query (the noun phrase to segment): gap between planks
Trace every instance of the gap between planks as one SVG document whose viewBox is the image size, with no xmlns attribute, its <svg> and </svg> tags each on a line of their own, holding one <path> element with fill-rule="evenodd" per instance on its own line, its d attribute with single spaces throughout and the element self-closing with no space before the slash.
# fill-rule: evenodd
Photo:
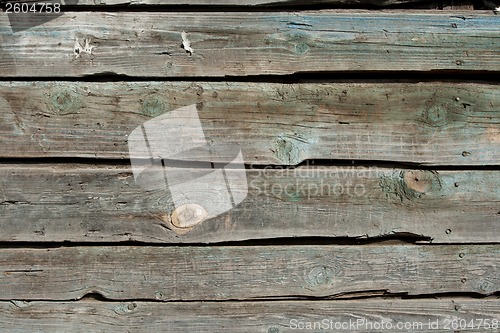
<svg viewBox="0 0 500 333">
<path fill-rule="evenodd" d="M 266 74 L 240 76 L 235 74 L 222 77 L 200 76 L 193 77 L 187 76 L 171 77 L 167 78 L 160 76 L 131 76 L 109 72 L 105 73 L 89 74 L 81 77 L 47 76 L 0 76 L 0 82 L 70 82 L 74 83 L 93 82 L 104 82 L 108 83 L 125 82 L 160 82 L 165 83 L 176 82 L 209 83 L 249 83 L 290 84 L 313 83 L 319 84 L 338 83 L 342 84 L 353 83 L 365 84 L 400 83 L 414 84 L 427 82 L 432 83 L 449 83 L 462 84 L 466 83 L 487 84 L 498 84 L 498 75 L 494 72 L 481 70 L 477 71 L 458 71 L 454 70 L 432 71 L 375 71 L 366 70 L 362 71 L 311 71 L 280 75 Z"/>
</svg>

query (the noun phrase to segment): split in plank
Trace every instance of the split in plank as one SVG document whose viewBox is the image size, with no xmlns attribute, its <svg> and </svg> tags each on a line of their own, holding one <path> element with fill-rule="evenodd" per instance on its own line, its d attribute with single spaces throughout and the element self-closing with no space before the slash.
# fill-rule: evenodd
<svg viewBox="0 0 500 333">
<path fill-rule="evenodd" d="M 200 333 L 211 332 L 244 333 L 249 332 L 309 332 L 314 328 L 326 331 L 345 332 L 365 332 L 380 331 L 379 327 L 384 327 L 383 332 L 393 333 L 402 331 L 448 333 L 451 327 L 463 327 L 468 332 L 476 332 L 495 331 L 500 318 L 500 302 L 499 298 L 479 299 L 452 298 L 454 299 L 416 299 L 410 300 L 388 299 L 340 300 L 330 301 L 284 301 L 262 302 L 175 302 L 162 303 L 137 301 L 133 302 L 101 302 L 89 300 L 74 302 L 24 302 L 20 301 L 0 302 L 0 331 L 14 333 L 37 332 L 67 332 L 80 333 L 95 332 L 97 326 L 100 332 L 115 333 L 121 332 L 147 333 L 155 331 Z"/>
<path fill-rule="evenodd" d="M 375 244 L 359 246 L 303 246 L 145 247 L 125 246 L 38 248 L 4 248 L 0 253 L 0 300 L 69 300 L 78 299 L 88 294 L 97 293 L 109 299 L 122 300 L 134 299 L 171 301 L 214 300 L 240 300 L 315 297 L 341 297 L 361 295 L 399 294 L 420 295 L 451 293 L 475 293 L 487 295 L 500 291 L 500 245 L 389 245 Z"/>
<path fill-rule="evenodd" d="M 78 157 L 128 159 L 128 134 L 145 122 L 181 107 L 196 104 L 206 140 L 210 144 L 228 143 L 240 146 L 245 161 L 249 164 L 295 165 L 307 159 L 377 160 L 439 165 L 500 165 L 500 89 L 497 85 L 462 83 L 308 83 L 297 84 L 188 82 L 119 82 L 114 83 L 68 82 L 2 82 L 0 86 L 0 139 L 3 144 L 0 148 L 0 157 Z M 200 155 L 199 160 L 209 160 L 212 156 Z"/>
<path fill-rule="evenodd" d="M 26 18 L 13 34 L 7 15 L 0 15 L 0 77 L 27 77 L 35 75 L 45 77 L 81 77 L 94 74 L 115 74 L 136 77 L 215 77 L 271 74 L 278 75 L 306 72 L 348 71 L 429 71 L 442 70 L 465 71 L 500 71 L 500 59 L 497 54 L 500 47 L 500 18 L 491 12 L 455 12 L 395 11 L 347 11 L 194 13 L 164 13 L 68 12 L 39 26 Z M 185 40 L 180 36 L 186 32 Z"/>
<path fill-rule="evenodd" d="M 444 171 L 404 170 L 384 168 L 317 167 L 311 166 L 289 170 L 247 169 L 248 195 L 240 204 L 223 214 L 187 228 L 177 228 L 173 220 L 174 204 L 166 184 L 163 189 L 148 191 L 136 184 L 131 169 L 125 166 L 56 164 L 1 165 L 0 170 L 0 187 L 2 198 L 0 206 L 0 241 L 22 241 L 51 242 L 63 241 L 84 242 L 111 242 L 132 240 L 157 243 L 205 243 L 254 239 L 290 237 L 374 237 L 411 234 L 431 239 L 435 243 L 499 242 L 499 193 L 500 171 Z M 211 199 L 210 204 L 223 204 L 219 191 L 205 187 L 190 189 L 198 197 Z"/>
</svg>

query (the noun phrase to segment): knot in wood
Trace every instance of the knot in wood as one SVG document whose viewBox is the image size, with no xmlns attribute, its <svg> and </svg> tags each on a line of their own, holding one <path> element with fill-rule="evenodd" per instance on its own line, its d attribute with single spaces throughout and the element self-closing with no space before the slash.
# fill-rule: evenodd
<svg viewBox="0 0 500 333">
<path fill-rule="evenodd" d="M 305 271 L 305 281 L 308 287 L 312 289 L 322 289 L 327 288 L 334 283 L 334 277 L 339 274 L 339 269 L 324 265 L 317 265 Z"/>
<path fill-rule="evenodd" d="M 139 101 L 141 104 L 140 112 L 144 115 L 151 117 L 155 117 L 165 113 L 165 110 L 169 110 L 165 102 L 160 98 L 156 96 L 151 96 Z"/>
<path fill-rule="evenodd" d="M 301 162 L 303 153 L 312 140 L 304 135 L 297 133 L 291 134 L 279 134 L 276 139 L 275 148 L 274 152 L 277 158 L 283 163 L 290 165 L 295 165 Z"/>
<path fill-rule="evenodd" d="M 54 114 L 59 115 L 65 115 L 75 113 L 82 107 L 82 102 L 76 93 L 66 90 L 57 91 L 50 95 L 50 99 L 49 108 Z"/>
<path fill-rule="evenodd" d="M 195 204 L 186 204 L 181 206 L 180 206 L 173 211 L 172 216 L 172 223 L 175 227 L 182 228 L 189 228 L 194 226 L 202 222 L 207 218 L 208 214 L 206 210 L 202 206 Z"/>
<path fill-rule="evenodd" d="M 440 189 L 440 183 L 437 174 L 430 171 L 418 170 L 410 170 L 403 173 L 403 179 L 405 183 L 408 188 L 414 191 L 422 194 L 430 192 L 434 190 Z"/>
<path fill-rule="evenodd" d="M 439 127 L 443 126 L 447 124 L 449 119 L 448 114 L 449 112 L 447 108 L 442 105 L 433 105 L 424 112 L 424 117 L 423 121 L 430 126 Z"/>
<path fill-rule="evenodd" d="M 436 192 L 440 190 L 442 186 L 437 172 L 426 170 L 405 170 L 395 173 L 390 176 L 382 176 L 380 180 L 380 185 L 384 193 L 389 197 L 393 196 L 399 198 L 402 203 L 405 199 L 411 201 L 421 198 L 425 193 Z"/>
</svg>

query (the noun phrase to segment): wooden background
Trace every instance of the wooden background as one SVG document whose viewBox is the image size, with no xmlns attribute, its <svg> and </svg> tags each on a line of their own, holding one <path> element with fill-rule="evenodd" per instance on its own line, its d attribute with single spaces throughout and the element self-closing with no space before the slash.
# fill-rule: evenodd
<svg viewBox="0 0 500 333">
<path fill-rule="evenodd" d="M 0 14 L 0 332 L 333 332 L 331 325 L 306 329 L 313 322 L 347 323 L 361 320 L 374 326 L 341 327 L 338 332 L 400 332 L 397 323 L 423 323 L 414 332 L 500 331 L 500 87 L 500 18 L 481 3 L 404 0 L 320 0 L 311 2 L 287 0 L 70 0 L 63 2 L 61 15 L 19 14 Z M 179 228 L 173 221 L 174 202 L 164 190 L 145 190 L 135 183 L 128 154 L 127 136 L 142 123 L 175 109 L 195 103 L 208 142 L 239 145 L 247 167 L 248 197 L 234 209 L 189 228 Z M 191 45 L 183 44 L 182 31 Z M 426 326 L 438 321 L 439 328 Z"/>
</svg>

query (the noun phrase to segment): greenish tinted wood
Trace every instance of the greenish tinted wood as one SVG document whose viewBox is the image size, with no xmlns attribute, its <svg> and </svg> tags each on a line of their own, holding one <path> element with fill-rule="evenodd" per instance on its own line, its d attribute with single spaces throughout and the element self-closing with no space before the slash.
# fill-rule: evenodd
<svg viewBox="0 0 500 333">
<path fill-rule="evenodd" d="M 139 77 L 149 76 L 164 77 L 213 77 L 273 74 L 278 75 L 305 72 L 332 71 L 422 71 L 443 70 L 466 71 L 499 71 L 500 59 L 497 52 L 500 47 L 500 18 L 489 12 L 423 12 L 401 11 L 374 12 L 357 10 L 351 11 L 271 12 L 147 13 L 122 13 L 69 12 L 42 25 L 32 26 L 36 23 L 27 19 L 17 26 L 17 33 L 12 32 L 6 15 L 0 16 L 0 38 L 2 46 L 0 61 L 0 76 L 9 77 L 43 76 L 48 77 L 82 77 L 92 74 L 115 74 Z M 185 32 L 193 52 L 187 52 L 182 46 L 181 32 Z"/>
<path fill-rule="evenodd" d="M 500 242 L 498 231 L 500 217 L 498 204 L 500 171 L 427 171 L 374 168 L 326 167 L 305 167 L 294 170 L 247 170 L 248 195 L 243 202 L 228 212 L 185 229 L 176 228 L 173 222 L 174 205 L 168 190 L 147 191 L 136 184 L 130 168 L 117 166 L 68 165 L 4 165 L 0 167 L 0 187 L 2 199 L 0 206 L 0 241 L 53 241 L 96 242 L 135 240 L 158 243 L 213 242 L 282 237 L 375 237 L 395 235 L 412 235 L 429 238 L 435 243 Z M 220 192 L 201 187 L 193 189 L 195 193 L 205 193 L 204 198 L 217 198 Z"/>
<path fill-rule="evenodd" d="M 496 331 L 485 327 L 500 320 L 500 302 L 497 298 L 489 299 L 476 299 L 454 298 L 452 299 L 417 299 L 411 300 L 389 299 L 379 299 L 320 301 L 229 302 L 206 302 L 158 303 L 137 301 L 131 302 L 98 302 L 90 300 L 75 302 L 0 302 L 0 330 L 13 333 L 36 332 L 107 332 L 111 333 L 160 331 L 165 332 L 226 332 L 230 333 L 257 332 L 269 333 L 278 332 L 308 332 L 307 325 L 328 331 L 341 332 L 353 332 L 353 327 L 347 326 L 354 321 L 354 330 L 368 332 L 384 325 L 384 332 L 449 332 L 452 325 L 460 325 L 459 320 L 474 324 L 464 331 L 469 332 Z"/>
<path fill-rule="evenodd" d="M 0 86 L 0 125 L 0 157 L 79 157 L 128 159 L 128 135 L 137 127 L 153 118 L 188 105 L 196 104 L 205 136 L 209 144 L 233 143 L 240 147 L 247 164 L 262 164 L 294 165 L 307 159 L 339 159 L 378 160 L 448 165 L 500 165 L 500 90 L 497 85 L 462 83 L 357 83 L 292 84 L 189 82 L 118 82 L 114 83 L 68 82 L 2 82 Z M 201 154 L 200 159 L 210 158 Z"/>
<path fill-rule="evenodd" d="M 28 249 L 24 248 L 3 249 L 0 253 L 0 300 L 63 300 L 78 299 L 89 293 L 98 293 L 110 299 L 130 300 L 134 299 L 170 301 L 175 300 L 238 300 L 313 297 L 328 297 L 403 293 L 413 295 L 465 292 L 491 294 L 500 291 L 500 247 L 496 245 L 425 246 L 391 245 L 376 244 L 359 246 L 297 246 L 153 247 L 72 247 Z"/>
</svg>

